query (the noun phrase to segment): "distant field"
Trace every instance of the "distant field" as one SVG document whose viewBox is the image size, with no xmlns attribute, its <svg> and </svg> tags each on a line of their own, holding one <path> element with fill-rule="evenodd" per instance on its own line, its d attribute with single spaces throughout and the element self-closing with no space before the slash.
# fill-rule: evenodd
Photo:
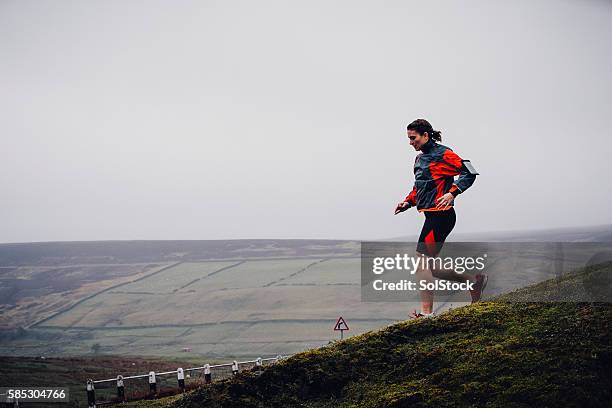
<svg viewBox="0 0 612 408">
<path fill-rule="evenodd" d="M 163 326 L 170 325 L 192 325 L 223 322 L 256 322 L 260 320 L 282 320 L 334 318 L 338 310 L 350 311 L 358 318 L 372 318 L 371 308 L 360 303 L 359 274 L 359 258 L 322 260 L 312 259 L 262 260 L 231 262 L 209 262 L 182 264 L 132 284 L 123 285 L 120 289 L 111 290 L 91 298 L 45 322 L 44 327 L 78 328 Z M 339 289 L 332 285 L 343 282 L 348 287 Z M 300 285 L 300 280 L 311 285 Z"/>
<path fill-rule="evenodd" d="M 28 327 L 38 321 L 70 306 L 85 298 L 108 288 L 146 276 L 172 264 L 165 263 L 137 263 L 135 264 L 73 264 L 49 266 L 33 265 L 29 266 L 0 267 L 0 328 Z"/>
<path fill-rule="evenodd" d="M 119 293 L 133 293 L 160 294 L 164 295 L 173 293 L 201 279 L 214 272 L 236 264 L 236 262 L 230 261 L 228 262 L 214 262 L 184 263 L 180 264 L 153 277 L 141 280 L 137 282 L 125 285 L 110 292 L 114 294 Z"/>
<path fill-rule="evenodd" d="M 336 318 L 341 315 L 352 325 L 349 334 L 362 333 L 405 318 L 409 314 L 406 305 L 390 303 L 367 304 L 360 301 L 360 258 L 325 258 L 321 259 L 293 259 L 193 262 L 180 264 L 133 283 L 123 285 L 90 298 L 44 322 L 34 331 L 63 332 L 64 343 L 53 343 L 59 354 L 80 354 L 88 352 L 94 343 L 99 343 L 104 351 L 121 354 L 181 355 L 181 350 L 186 347 L 199 354 L 210 356 L 261 356 L 288 353 L 325 344 L 339 335 L 331 330 Z M 32 341 L 26 338 L 21 341 L 12 341 L 9 346 L 25 354 L 31 353 Z"/>
<path fill-rule="evenodd" d="M 279 282 L 278 285 L 349 285 L 360 286 L 360 258 L 347 258 L 345 259 L 332 259 L 312 265 L 306 273 L 297 274 L 282 282 Z"/>
<path fill-rule="evenodd" d="M 95 345 L 99 353 L 153 355 L 182 357 L 184 348 L 190 349 L 192 354 L 209 358 L 252 357 L 286 354 L 321 345 L 339 337 L 332 329 L 337 317 L 343 315 L 350 325 L 349 335 L 375 329 L 406 317 L 409 311 L 405 304 L 365 304 L 360 301 L 360 272 L 359 243 L 347 241 L 246 241 L 118 243 L 33 244 L 28 253 L 26 244 L 0 247 L 0 261 L 5 261 L 4 271 L 19 279 L 30 280 L 26 263 L 34 265 L 41 273 L 59 268 L 66 272 L 61 282 L 55 280 L 61 304 L 32 299 L 19 292 L 20 300 L 14 310 L 33 310 L 19 322 L 28 323 L 27 330 L 0 333 L 0 353 L 32 356 L 78 355 L 91 354 Z M 18 323 L 14 313 L 1 316 L 13 324 Z M 82 274 L 83 279 L 69 282 L 72 272 Z M 36 301 L 46 308 L 44 314 L 36 309 Z M 70 286 L 81 288 L 71 292 L 61 291 Z M 47 277 L 51 282 L 57 274 L 50 273 Z"/>
</svg>

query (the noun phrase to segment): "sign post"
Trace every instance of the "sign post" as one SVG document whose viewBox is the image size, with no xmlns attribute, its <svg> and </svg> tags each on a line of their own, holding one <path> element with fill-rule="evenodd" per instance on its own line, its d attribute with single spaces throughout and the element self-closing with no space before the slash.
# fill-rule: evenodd
<svg viewBox="0 0 612 408">
<path fill-rule="evenodd" d="M 348 332 L 349 328 L 343 317 L 339 317 L 334 327 L 334 331 L 340 331 L 341 335 L 341 341 L 343 338 L 343 333 L 346 329 Z"/>
</svg>

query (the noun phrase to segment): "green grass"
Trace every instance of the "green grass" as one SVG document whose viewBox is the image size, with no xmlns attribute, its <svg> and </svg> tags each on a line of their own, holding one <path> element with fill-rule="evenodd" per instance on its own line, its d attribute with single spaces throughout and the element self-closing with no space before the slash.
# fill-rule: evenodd
<svg viewBox="0 0 612 408">
<path fill-rule="evenodd" d="M 612 399 L 610 372 L 612 344 L 610 333 L 611 303 L 543 302 L 563 293 L 582 288 L 585 278 L 592 282 L 594 272 L 608 277 L 611 269 L 608 264 L 607 268 L 576 273 L 564 279 L 537 285 L 498 298 L 492 301 L 456 309 L 432 319 L 402 322 L 376 332 L 371 332 L 323 347 L 298 354 L 264 370 L 261 375 L 244 371 L 234 378 L 203 387 L 179 397 L 158 400 L 156 406 L 180 408 L 195 407 L 439 407 L 583 407 L 607 407 Z M 516 301 L 534 299 L 528 296 L 540 295 L 541 303 Z M 129 406 L 153 406 L 149 401 Z"/>
</svg>

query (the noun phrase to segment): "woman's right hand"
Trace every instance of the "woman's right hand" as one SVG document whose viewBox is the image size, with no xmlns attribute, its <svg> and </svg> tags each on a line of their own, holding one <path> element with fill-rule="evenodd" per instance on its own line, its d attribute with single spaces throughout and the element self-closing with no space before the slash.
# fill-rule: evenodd
<svg viewBox="0 0 612 408">
<path fill-rule="evenodd" d="M 397 206 L 395 210 L 395 214 L 393 215 L 396 215 L 410 208 L 410 204 L 406 202 L 400 202 Z"/>
</svg>

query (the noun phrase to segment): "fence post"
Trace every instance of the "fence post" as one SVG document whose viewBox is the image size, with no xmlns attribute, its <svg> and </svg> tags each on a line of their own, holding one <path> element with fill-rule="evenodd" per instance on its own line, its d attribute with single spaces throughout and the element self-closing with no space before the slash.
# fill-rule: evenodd
<svg viewBox="0 0 612 408">
<path fill-rule="evenodd" d="M 184 373 L 183 368 L 179 368 L 178 367 L 177 372 L 178 385 L 182 392 L 184 392 L 185 388 L 185 386 Z"/>
<path fill-rule="evenodd" d="M 149 373 L 149 377 L 150 393 L 152 393 L 154 395 L 158 394 L 157 393 L 156 378 L 154 370 Z"/>
<path fill-rule="evenodd" d="M 262 359 L 263 358 L 259 357 L 256 359 L 256 363 L 258 375 L 261 374 L 262 370 Z"/>
<path fill-rule="evenodd" d="M 205 364 L 204 369 L 204 374 L 205 384 L 208 384 L 212 382 L 212 378 L 211 373 L 210 366 L 209 364 Z"/>
<path fill-rule="evenodd" d="M 88 407 L 91 408 L 96 408 L 95 399 L 95 390 L 94 383 L 92 379 L 88 379 L 87 381 L 87 385 L 86 387 L 87 391 Z"/>
<path fill-rule="evenodd" d="M 125 393 L 124 389 L 123 376 L 118 374 L 117 379 L 117 397 L 120 402 L 124 402 L 125 400 Z"/>
<path fill-rule="evenodd" d="M 238 363 L 235 359 L 232 364 L 232 374 L 235 375 L 237 374 L 239 370 Z"/>
</svg>

